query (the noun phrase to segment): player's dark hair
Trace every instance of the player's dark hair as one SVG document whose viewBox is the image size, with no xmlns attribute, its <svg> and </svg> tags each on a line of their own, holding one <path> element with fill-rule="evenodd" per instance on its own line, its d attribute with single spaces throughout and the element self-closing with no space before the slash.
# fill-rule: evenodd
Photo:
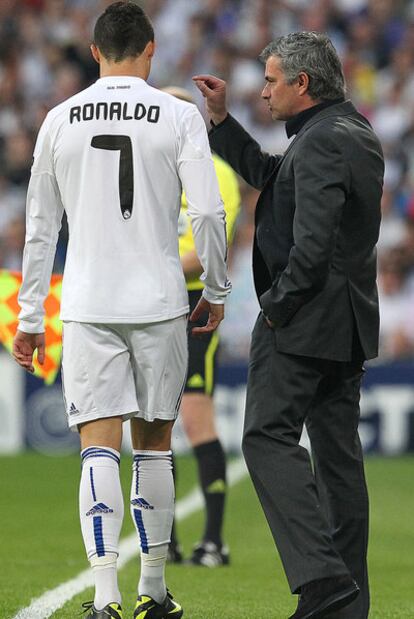
<svg viewBox="0 0 414 619">
<path fill-rule="evenodd" d="M 104 13 L 100 15 L 96 23 L 94 31 L 94 42 L 105 58 L 112 61 L 119 62 L 129 57 L 135 57 L 141 54 L 149 42 L 154 40 L 154 33 L 152 25 L 149 19 L 141 7 L 131 1 L 118 1 L 108 6 Z"/>
</svg>

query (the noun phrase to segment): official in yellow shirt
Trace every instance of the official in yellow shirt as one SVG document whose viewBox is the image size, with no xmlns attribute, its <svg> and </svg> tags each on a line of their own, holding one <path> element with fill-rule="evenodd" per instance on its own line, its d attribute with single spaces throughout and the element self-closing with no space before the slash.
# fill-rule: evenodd
<svg viewBox="0 0 414 619">
<path fill-rule="evenodd" d="M 229 564 L 229 549 L 223 544 L 222 535 L 226 489 L 226 464 L 224 451 L 217 434 L 215 425 L 213 395 L 215 380 L 216 357 L 219 340 L 217 332 L 193 338 L 189 329 L 188 341 L 189 357 L 188 376 L 181 405 L 180 416 L 186 434 L 192 446 L 197 461 L 200 485 L 205 499 L 206 514 L 204 531 L 201 541 L 194 547 L 191 557 L 185 562 L 195 565 L 212 567 Z M 189 293 L 190 315 L 202 293 L 203 285 L 199 278 L 203 271 L 195 250 L 190 221 L 187 215 L 187 202 L 183 194 L 179 223 L 179 251 Z M 234 234 L 235 225 L 240 206 L 240 194 L 237 176 L 229 165 L 216 155 L 212 155 L 226 214 L 227 236 L 230 245 Z M 183 559 L 180 547 L 173 531 L 169 554 L 170 561 L 180 563 Z M 186 101 L 193 102 L 190 93 L 180 88 L 172 87 L 164 90 Z M 206 316 L 200 316 L 200 325 L 205 324 Z M 190 327 L 196 326 L 193 322 Z"/>
</svg>

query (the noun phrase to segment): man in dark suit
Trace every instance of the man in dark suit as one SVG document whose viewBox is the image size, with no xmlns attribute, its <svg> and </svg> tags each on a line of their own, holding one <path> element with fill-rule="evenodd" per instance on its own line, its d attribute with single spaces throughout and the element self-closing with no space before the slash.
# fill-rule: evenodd
<svg viewBox="0 0 414 619">
<path fill-rule="evenodd" d="M 288 137 L 296 135 L 283 156 L 266 155 L 248 133 L 226 112 L 225 82 L 209 75 L 193 78 L 206 99 L 213 127 L 210 136 L 211 147 L 249 183 L 262 191 L 256 208 L 256 228 L 253 253 L 254 278 L 261 309 L 252 335 L 243 448 L 248 467 L 282 560 L 291 590 L 300 595 L 297 609 L 290 619 L 316 619 L 323 616 L 338 619 L 366 619 L 370 608 L 367 571 L 368 499 L 358 430 L 360 385 L 364 360 L 376 357 L 379 324 L 376 279 L 376 243 L 378 238 L 383 174 L 383 158 L 380 145 L 367 120 L 346 100 L 342 67 L 328 36 L 304 31 L 281 37 L 267 46 L 262 54 L 266 83 L 262 94 L 274 119 L 285 120 Z M 310 437 L 313 459 L 299 443 L 304 423 Z"/>
</svg>

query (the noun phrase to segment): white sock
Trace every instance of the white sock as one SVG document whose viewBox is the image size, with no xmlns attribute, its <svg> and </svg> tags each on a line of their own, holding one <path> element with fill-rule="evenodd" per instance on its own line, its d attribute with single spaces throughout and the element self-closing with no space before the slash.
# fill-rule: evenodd
<svg viewBox="0 0 414 619">
<path fill-rule="evenodd" d="M 94 605 L 97 610 L 102 610 L 108 604 L 114 602 L 121 603 L 121 595 L 118 587 L 117 576 L 117 555 L 113 553 L 107 553 L 105 556 L 99 557 L 95 554 L 90 561 L 94 577 L 95 588 Z"/>
<path fill-rule="evenodd" d="M 81 528 L 87 555 L 93 570 L 95 582 L 95 607 L 99 610 L 111 602 L 122 602 L 117 582 L 116 561 L 118 554 L 119 537 L 123 519 L 124 507 L 119 475 L 120 454 L 116 450 L 106 447 L 92 446 L 81 451 L 82 469 L 79 498 Z"/>
<path fill-rule="evenodd" d="M 142 451 L 134 450 L 133 478 L 131 488 L 131 514 L 140 539 L 141 551 L 141 574 L 138 589 L 138 594 L 151 596 L 156 602 L 161 603 L 166 596 L 165 567 L 174 513 L 174 501 L 175 497 L 173 480 L 171 451 Z"/>
</svg>

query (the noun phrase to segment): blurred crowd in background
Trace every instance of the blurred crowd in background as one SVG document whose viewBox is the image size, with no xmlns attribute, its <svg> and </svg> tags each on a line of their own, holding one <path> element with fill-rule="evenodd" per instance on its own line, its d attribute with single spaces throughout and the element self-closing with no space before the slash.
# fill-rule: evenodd
<svg viewBox="0 0 414 619">
<path fill-rule="evenodd" d="M 149 82 L 156 87 L 175 85 L 189 88 L 203 113 L 203 102 L 190 77 L 198 73 L 211 73 L 228 81 L 229 109 L 267 151 L 281 153 L 288 144 L 283 123 L 274 123 L 260 97 L 264 81 L 264 70 L 257 56 L 269 41 L 290 31 L 311 30 L 328 32 L 339 54 L 344 67 L 349 97 L 368 118 L 382 141 L 386 162 L 382 226 L 378 249 L 381 314 L 381 359 L 414 358 L 414 0 L 141 0 L 141 4 L 153 21 L 158 46 Z M 89 48 L 95 18 L 111 2 L 107 0 L 0 0 L 0 268 L 20 270 L 24 243 L 25 198 L 36 134 L 48 110 L 88 85 L 98 77 L 98 68 L 90 56 Z M 251 249 L 257 191 L 242 183 L 242 210 L 230 256 L 230 269 L 233 285 L 222 330 L 223 359 L 244 360 L 248 353 L 251 327 L 258 311 L 251 275 Z M 63 267 L 67 232 L 63 227 L 55 267 L 58 272 Z"/>
</svg>

